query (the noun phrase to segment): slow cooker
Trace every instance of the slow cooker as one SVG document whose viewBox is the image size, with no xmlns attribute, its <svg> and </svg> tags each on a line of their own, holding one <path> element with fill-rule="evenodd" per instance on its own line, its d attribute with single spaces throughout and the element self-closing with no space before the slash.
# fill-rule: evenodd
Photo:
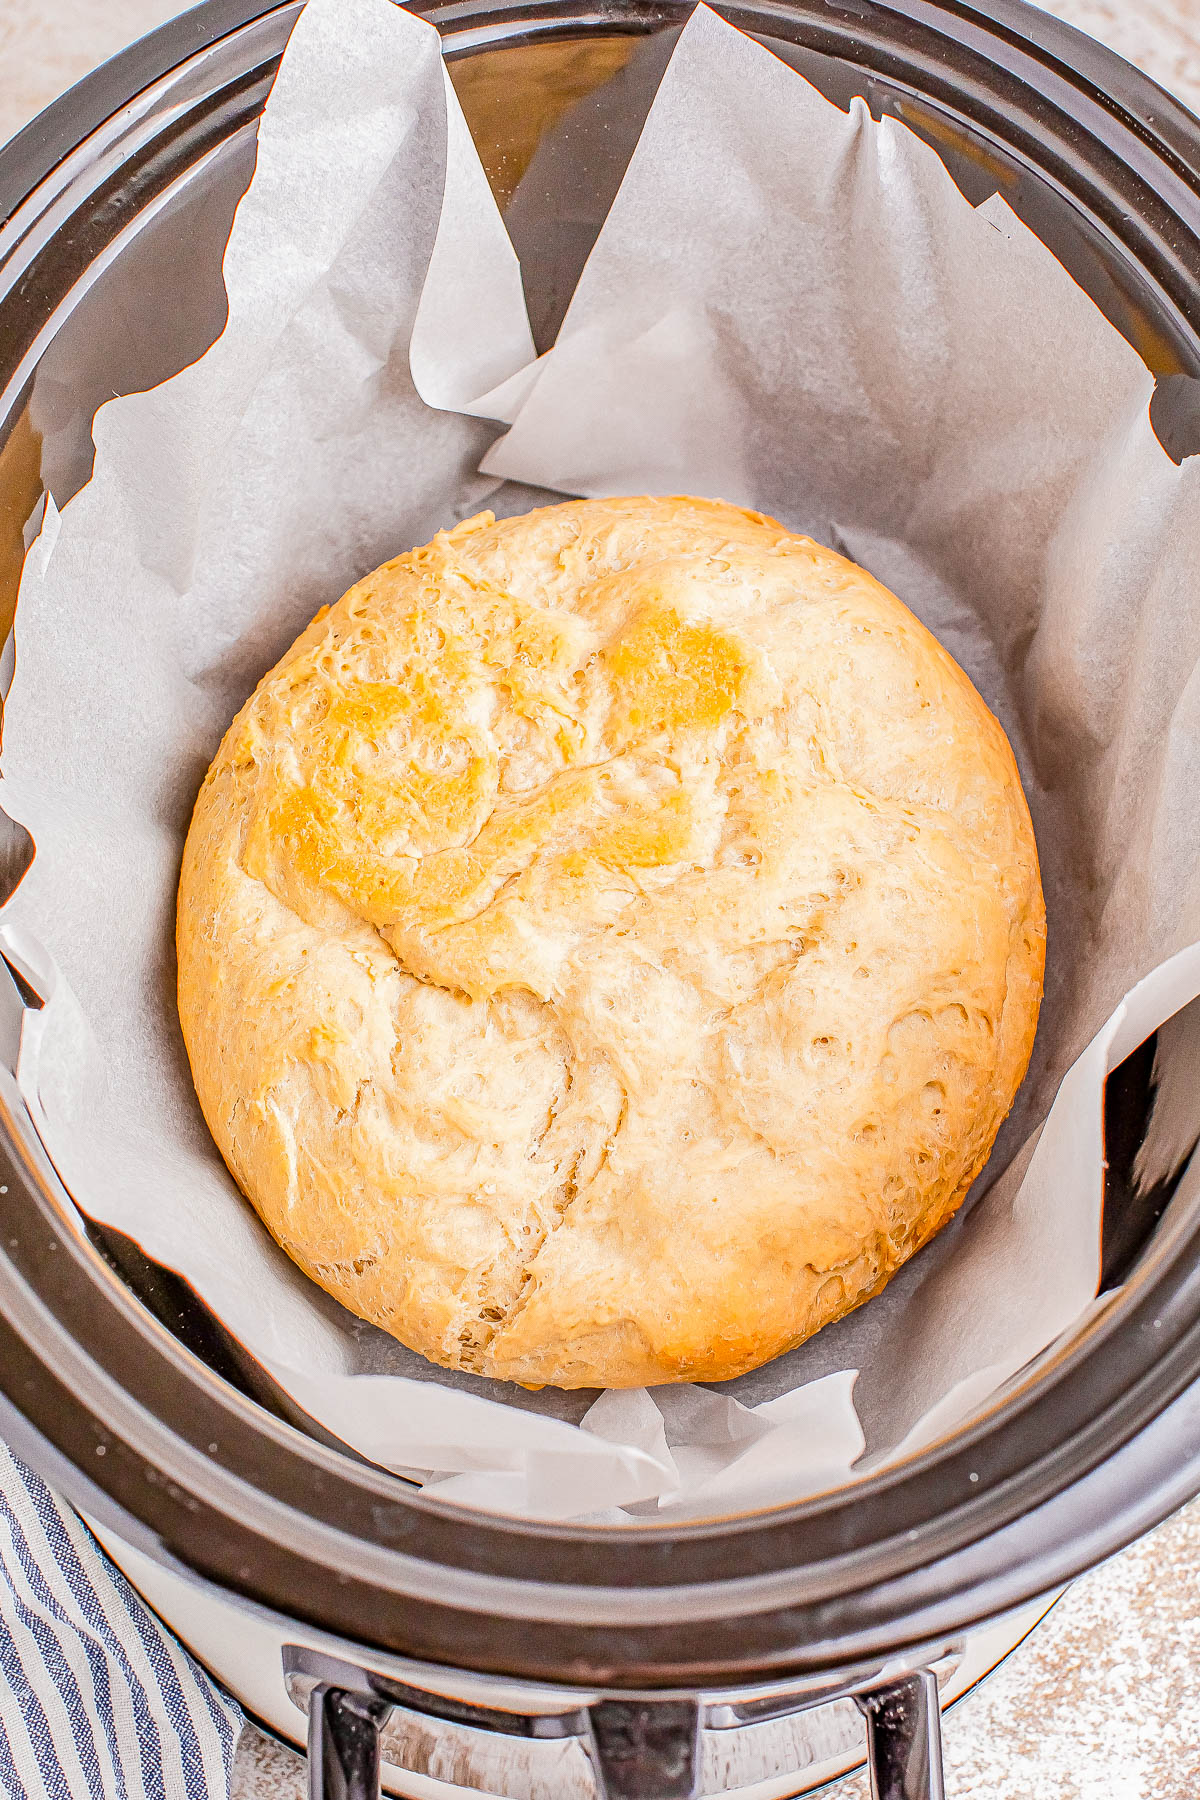
<svg viewBox="0 0 1200 1800">
<path fill-rule="evenodd" d="M 358 1457 L 299 1411 L 173 1274 L 114 1232 L 80 1225 L 22 1105 L 13 1074 L 23 1009 L 40 1004 L 34 971 L 0 968 L 0 1432 L 75 1505 L 151 1604 L 257 1717 L 309 1751 L 314 1796 L 360 1800 L 380 1787 L 426 1800 L 466 1793 L 645 1800 L 722 1793 L 772 1800 L 808 1791 L 867 1758 L 880 1800 L 940 1797 L 939 1711 L 1011 1647 L 1064 1585 L 1200 1491 L 1200 1218 L 1173 1181 L 1140 1193 L 1132 1169 L 1154 1097 L 1154 1040 L 1142 1046 L 1107 1084 L 1104 1286 L 1110 1300 L 1006 1387 L 968 1426 L 900 1464 L 795 1506 L 671 1526 L 552 1526 L 456 1509 Z M 46 491 L 61 505 L 89 478 L 93 411 L 108 397 L 153 386 L 203 353 L 224 322 L 221 257 L 234 208 L 252 173 L 257 119 L 300 4 L 207 0 L 79 84 L 0 153 L 0 599 L 9 624 L 25 545 Z M 1016 0 L 749 0 L 720 8 L 845 107 L 856 94 L 925 138 L 972 202 L 999 190 L 1135 347 L 1158 377 L 1152 422 L 1177 461 L 1200 441 L 1200 123 L 1140 74 L 1088 39 Z M 631 152 L 686 0 L 454 0 L 419 7 L 433 23 L 523 264 L 538 347 L 548 345 Z M 34 851 L 26 832 L 6 821 L 0 834 L 0 900 L 12 893 Z"/>
</svg>

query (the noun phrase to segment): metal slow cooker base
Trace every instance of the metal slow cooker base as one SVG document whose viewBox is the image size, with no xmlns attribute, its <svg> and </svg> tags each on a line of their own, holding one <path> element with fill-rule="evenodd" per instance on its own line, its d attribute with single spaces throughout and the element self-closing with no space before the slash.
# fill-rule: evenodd
<svg viewBox="0 0 1200 1800">
<path fill-rule="evenodd" d="M 705 1800 L 796 1800 L 862 1768 L 870 1747 L 876 1752 L 875 1791 L 884 1800 L 938 1800 L 942 1792 L 936 1730 L 911 1733 L 912 1718 L 885 1720 L 847 1693 L 769 1718 L 744 1720 L 745 1707 L 721 1706 L 719 1696 L 707 1695 L 696 1760 L 678 1774 L 693 1783 L 676 1791 Z M 283 1742 L 305 1750 L 311 1723 L 319 1737 L 330 1726 L 329 1685 L 317 1677 L 332 1674 L 326 1643 L 315 1634 L 258 1618 L 170 1571 L 90 1518 L 88 1525 L 129 1580 L 187 1647 L 253 1717 Z M 597 1800 L 595 1748 L 584 1732 L 530 1736 L 433 1715 L 420 1704 L 396 1705 L 365 1738 L 369 1762 L 372 1734 L 379 1740 L 381 1789 L 404 1800 L 470 1800 L 482 1793 L 518 1800 Z M 960 1649 L 939 1659 L 933 1676 L 941 1712 L 965 1696 L 1024 1640 L 1054 1604 L 1055 1595 L 970 1634 Z M 512 1686 L 496 1697 L 512 1707 L 525 1703 L 542 1719 L 545 1694 Z M 313 1790 L 322 1800 L 339 1792 L 327 1766 L 313 1769 Z M 670 1800 L 664 1786 L 616 1788 L 609 1780 L 609 1794 L 645 1792 L 655 1800 Z M 360 1728 L 351 1746 L 362 1772 L 364 1735 Z M 445 1699 L 456 1686 L 453 1671 L 445 1671 Z M 350 1717 L 363 1719 L 364 1694 Z M 461 1685 L 475 1698 L 475 1684 L 465 1677 Z M 592 1696 L 579 1692 L 580 1712 Z"/>
</svg>

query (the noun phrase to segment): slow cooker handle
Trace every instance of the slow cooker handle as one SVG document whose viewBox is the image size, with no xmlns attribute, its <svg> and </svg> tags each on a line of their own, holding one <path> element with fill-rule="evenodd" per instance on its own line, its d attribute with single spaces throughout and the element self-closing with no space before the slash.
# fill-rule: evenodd
<svg viewBox="0 0 1200 1800">
<path fill-rule="evenodd" d="M 699 1705 L 689 1700 L 650 1703 L 615 1699 L 598 1702 L 587 1710 L 588 1736 L 599 1800 L 695 1800 L 699 1784 Z M 308 1702 L 309 1800 L 381 1800 L 381 1728 L 392 1708 L 392 1701 L 325 1682 L 312 1686 Z"/>
<path fill-rule="evenodd" d="M 583 1735 L 589 1746 L 599 1800 L 696 1800 L 700 1785 L 700 1704 L 694 1699 L 660 1701 L 610 1699 L 595 1701 L 583 1714 L 526 1723 L 534 1735 Z M 307 1671 L 309 1800 L 380 1800 L 381 1730 L 399 1697 L 377 1678 L 324 1657 L 289 1646 L 284 1655 L 290 1693 L 303 1705 L 294 1677 Z M 853 1695 L 865 1719 L 872 1800 L 944 1800 L 938 1684 L 934 1671 L 921 1668 L 885 1686 Z M 476 1713 L 483 1728 L 496 1729 L 495 1714 L 442 1699 L 431 1709 L 434 1716 L 461 1717 Z"/>
<path fill-rule="evenodd" d="M 866 1721 L 872 1800 L 945 1800 L 941 1738 L 941 1715 L 936 1674 L 923 1668 L 889 1686 L 856 1697 Z"/>
<path fill-rule="evenodd" d="M 391 1709 L 391 1703 L 326 1684 L 320 1684 L 311 1691 L 308 1715 L 309 1800 L 379 1800 L 381 1755 L 380 1726 Z"/>
</svg>

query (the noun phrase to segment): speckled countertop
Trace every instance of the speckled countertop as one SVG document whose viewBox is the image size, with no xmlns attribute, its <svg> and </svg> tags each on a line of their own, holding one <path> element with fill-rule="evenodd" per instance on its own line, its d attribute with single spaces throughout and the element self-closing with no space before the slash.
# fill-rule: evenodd
<svg viewBox="0 0 1200 1800">
<path fill-rule="evenodd" d="M 1200 1500 L 1132 1548 L 1075 1584 L 1018 1652 L 948 1717 L 945 1730 L 948 1800 L 1200 1800 Z M 179 10 L 172 0 L 0 0 L 0 143 L 98 62 Z M 1200 0 L 1054 0 L 1048 9 L 1101 39 L 1200 112 Z M 247 1727 L 235 1767 L 234 1800 L 304 1800 L 302 1759 Z M 866 1781 L 853 1779 L 836 1788 L 836 1800 L 866 1800 Z"/>
</svg>

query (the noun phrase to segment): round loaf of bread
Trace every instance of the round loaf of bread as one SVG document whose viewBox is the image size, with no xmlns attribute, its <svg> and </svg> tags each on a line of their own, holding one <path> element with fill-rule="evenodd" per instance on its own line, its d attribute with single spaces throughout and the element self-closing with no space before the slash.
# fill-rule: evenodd
<svg viewBox="0 0 1200 1800">
<path fill-rule="evenodd" d="M 575 501 L 499 522 L 486 512 L 377 570 L 315 619 L 233 722 L 200 792 L 184 855 L 178 914 L 179 1005 L 196 1086 L 210 1128 L 234 1176 L 286 1253 L 341 1303 L 439 1364 L 527 1384 L 624 1386 L 733 1377 L 784 1351 L 867 1299 L 952 1215 L 984 1162 L 1028 1063 L 1039 1009 L 1045 918 L 1031 822 L 1006 736 L 955 662 L 896 598 L 847 560 L 753 512 L 679 497 Z"/>
</svg>

